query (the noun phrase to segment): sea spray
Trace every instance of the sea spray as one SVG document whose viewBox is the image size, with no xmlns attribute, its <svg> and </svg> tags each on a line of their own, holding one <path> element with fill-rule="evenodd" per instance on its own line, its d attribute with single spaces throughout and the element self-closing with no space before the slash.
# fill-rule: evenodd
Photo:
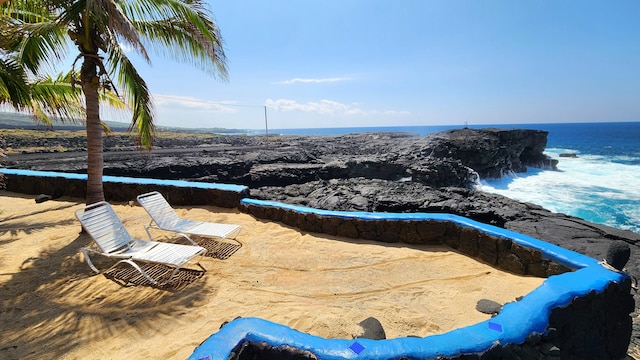
<svg viewBox="0 0 640 360">
<path fill-rule="evenodd" d="M 480 190 L 500 194 L 514 199 L 539 205 L 551 211 L 579 217 L 588 221 L 640 233 L 640 187 L 635 185 L 640 183 L 640 165 L 630 165 L 637 161 L 626 156 L 624 160 L 598 155 L 581 154 L 575 150 L 554 148 L 546 150 L 546 154 L 555 159 L 560 160 L 557 171 L 530 168 L 527 173 L 520 173 L 517 177 L 507 176 L 498 180 L 482 180 Z M 561 153 L 578 153 L 576 158 L 559 157 Z"/>
</svg>

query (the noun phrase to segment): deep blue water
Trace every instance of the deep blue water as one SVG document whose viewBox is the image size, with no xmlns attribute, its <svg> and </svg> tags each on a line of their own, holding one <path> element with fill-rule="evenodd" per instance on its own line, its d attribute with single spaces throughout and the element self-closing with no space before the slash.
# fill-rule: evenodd
<svg viewBox="0 0 640 360">
<path fill-rule="evenodd" d="M 558 171 L 550 171 L 538 169 L 530 169 L 527 173 L 498 180 L 481 181 L 480 190 L 501 194 L 516 200 L 530 202 L 544 207 L 552 211 L 579 217 L 589 221 L 640 233 L 640 122 L 610 123 L 523 124 L 503 125 L 469 125 L 470 128 L 492 127 L 509 129 L 520 128 L 544 130 L 549 132 L 546 154 L 559 160 Z M 297 135 L 334 135 L 364 132 L 407 132 L 422 135 L 463 126 L 440 126 L 374 127 L 356 128 L 278 129 L 269 130 L 270 134 Z M 559 157 L 563 153 L 576 153 L 578 158 Z"/>
</svg>

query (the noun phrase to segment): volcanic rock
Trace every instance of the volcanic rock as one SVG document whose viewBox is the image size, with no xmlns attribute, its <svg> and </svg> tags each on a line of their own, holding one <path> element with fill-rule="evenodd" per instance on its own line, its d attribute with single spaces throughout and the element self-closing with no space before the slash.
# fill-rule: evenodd
<svg viewBox="0 0 640 360">
<path fill-rule="evenodd" d="M 363 338 L 375 340 L 382 340 L 386 339 L 386 334 L 384 330 L 380 321 L 373 317 L 370 317 L 358 323 L 358 331 L 354 334 L 352 334 L 353 338 Z"/>
<path fill-rule="evenodd" d="M 606 257 L 605 262 L 621 272 L 628 261 L 630 257 L 630 248 L 628 244 L 623 241 L 618 240 L 611 243 L 608 249 Z"/>
<path fill-rule="evenodd" d="M 503 305 L 499 303 L 492 300 L 484 299 L 479 299 L 476 305 L 476 310 L 482 313 L 493 315 L 494 315 L 498 314 L 501 310 Z"/>
<path fill-rule="evenodd" d="M 438 133 L 422 137 L 404 133 L 366 133 L 335 136 L 301 136 L 279 137 L 270 141 L 262 137 L 234 136 L 218 136 L 213 140 L 199 139 L 203 144 L 189 146 L 173 144 L 174 148 L 168 148 L 169 143 L 150 152 L 132 151 L 120 142 L 105 142 L 104 175 L 180 179 L 240 184 L 255 188 L 265 186 L 284 186 L 318 180 L 361 178 L 397 181 L 401 180 L 424 184 L 433 187 L 458 187 L 471 188 L 481 178 L 498 178 L 507 173 L 527 171 L 527 165 L 555 169 L 556 161 L 548 158 L 542 153 L 545 149 L 547 132 L 534 130 L 502 130 L 494 129 L 474 130 L 465 128 Z M 26 169 L 86 173 L 86 152 L 68 152 L 54 154 L 33 154 L 11 155 L 7 166 Z M 70 148 L 82 148 L 75 141 Z M 13 138 L 11 144 L 19 142 Z"/>
</svg>

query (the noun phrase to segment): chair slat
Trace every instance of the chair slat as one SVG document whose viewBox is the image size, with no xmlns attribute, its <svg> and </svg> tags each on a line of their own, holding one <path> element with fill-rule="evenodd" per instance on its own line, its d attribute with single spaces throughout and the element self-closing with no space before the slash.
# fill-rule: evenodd
<svg viewBox="0 0 640 360">
<path fill-rule="evenodd" d="M 237 234 L 240 230 L 242 226 L 231 224 L 224 224 L 209 222 L 188 220 L 180 218 L 171 206 L 159 192 L 156 191 L 140 195 L 136 198 L 150 216 L 159 229 L 192 235 L 208 237 L 227 238 L 231 238 Z"/>
<path fill-rule="evenodd" d="M 75 215 L 100 249 L 103 255 L 121 260 L 117 263 L 125 262 L 131 265 L 147 279 L 157 284 L 157 280 L 140 268 L 135 262 L 136 261 L 164 264 L 175 268 L 174 272 L 197 256 L 202 255 L 207 251 L 204 247 L 133 239 L 110 205 L 105 202 L 99 202 L 75 211 Z M 88 258 L 86 259 L 93 271 L 98 271 Z M 83 248 L 83 254 L 88 257 L 88 251 Z"/>
</svg>

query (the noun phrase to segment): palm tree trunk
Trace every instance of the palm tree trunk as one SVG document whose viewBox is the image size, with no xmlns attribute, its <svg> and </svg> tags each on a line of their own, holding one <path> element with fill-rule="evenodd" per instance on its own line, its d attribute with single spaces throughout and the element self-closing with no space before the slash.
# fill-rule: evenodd
<svg viewBox="0 0 640 360">
<path fill-rule="evenodd" d="M 86 203 L 87 205 L 104 200 L 103 184 L 102 180 L 103 172 L 103 148 L 102 129 L 99 111 L 99 100 L 98 96 L 99 80 L 97 73 L 97 59 L 90 57 L 85 57 L 81 70 L 81 81 L 86 103 L 87 158 L 87 173 L 88 177 L 87 184 Z"/>
</svg>

